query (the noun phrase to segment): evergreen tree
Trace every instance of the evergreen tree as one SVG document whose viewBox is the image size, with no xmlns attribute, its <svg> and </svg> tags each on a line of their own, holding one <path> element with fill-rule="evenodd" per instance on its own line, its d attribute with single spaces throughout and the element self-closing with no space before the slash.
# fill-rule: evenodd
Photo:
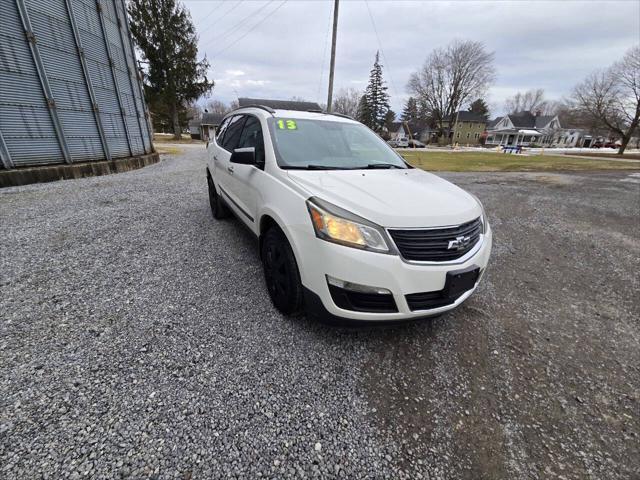
<svg viewBox="0 0 640 480">
<path fill-rule="evenodd" d="M 393 127 L 393 124 L 396 120 L 396 114 L 393 110 L 389 109 L 385 115 L 384 124 L 387 130 L 391 131 Z"/>
<path fill-rule="evenodd" d="M 417 101 L 414 97 L 409 97 L 405 105 L 400 119 L 404 122 L 408 122 L 412 124 L 418 123 L 421 118 Z"/>
<path fill-rule="evenodd" d="M 470 104 L 469 111 L 477 114 L 482 116 L 487 121 L 489 117 L 489 109 L 486 103 L 483 99 L 479 98 Z"/>
<path fill-rule="evenodd" d="M 382 77 L 382 66 L 379 61 L 379 53 L 377 51 L 374 64 L 370 74 L 369 82 L 365 92 L 366 112 L 367 114 L 364 118 L 369 122 L 363 122 L 372 129 L 378 131 L 384 126 L 386 113 L 389 109 L 389 96 L 387 92 L 387 87 Z"/>
<path fill-rule="evenodd" d="M 374 118 L 368 102 L 366 94 L 360 98 L 358 109 L 358 115 L 357 117 L 358 121 L 371 128 L 373 128 L 374 124 Z"/>
<path fill-rule="evenodd" d="M 182 125 L 186 120 L 186 108 L 190 103 L 211 90 L 214 85 L 213 81 L 209 81 L 206 75 L 209 65 L 206 59 L 197 61 L 197 35 L 189 12 L 183 5 L 175 0 L 130 0 L 129 5 L 130 23 L 131 31 L 137 45 L 141 51 L 144 59 L 148 61 L 148 71 L 145 77 L 145 93 L 150 109 L 162 121 L 166 121 L 172 125 L 175 138 L 180 138 Z"/>
</svg>

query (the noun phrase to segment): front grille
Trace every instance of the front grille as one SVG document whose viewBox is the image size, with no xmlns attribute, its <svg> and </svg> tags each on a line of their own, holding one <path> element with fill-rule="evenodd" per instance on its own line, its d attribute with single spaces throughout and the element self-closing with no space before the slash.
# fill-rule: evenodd
<svg viewBox="0 0 640 480">
<path fill-rule="evenodd" d="M 434 309 L 450 305 L 454 303 L 461 294 L 456 297 L 446 297 L 443 291 L 435 291 L 433 292 L 426 292 L 410 294 L 405 296 L 408 305 L 411 311 Z"/>
<path fill-rule="evenodd" d="M 476 219 L 458 226 L 432 229 L 415 229 L 405 230 L 391 229 L 388 231 L 404 259 L 416 261 L 428 261 L 441 262 L 459 259 L 472 250 L 479 240 L 482 229 L 481 218 Z M 459 237 L 468 237 L 469 241 L 460 249 L 449 249 L 449 242 L 457 239 Z"/>
<path fill-rule="evenodd" d="M 353 291 L 334 286 L 329 284 L 329 289 L 334 303 L 340 308 L 353 311 L 377 313 L 394 313 L 398 311 L 393 295 L 389 294 L 367 293 Z"/>
<path fill-rule="evenodd" d="M 424 292 L 408 294 L 404 296 L 411 311 L 433 309 L 447 306 L 452 304 L 475 286 L 481 275 L 481 270 L 474 266 L 461 271 L 448 273 L 444 289 L 437 291 Z M 460 285 L 460 277 L 467 278 Z"/>
</svg>

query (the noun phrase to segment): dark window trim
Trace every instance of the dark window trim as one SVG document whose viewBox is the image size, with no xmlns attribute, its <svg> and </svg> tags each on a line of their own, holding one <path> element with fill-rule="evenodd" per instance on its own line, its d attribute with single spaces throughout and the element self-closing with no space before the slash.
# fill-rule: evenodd
<svg viewBox="0 0 640 480">
<path fill-rule="evenodd" d="M 216 144 L 222 148 L 222 143 L 224 140 L 224 134 L 223 134 L 222 138 L 218 142 L 219 131 L 217 131 L 215 137 L 214 135 L 214 140 Z M 224 123 L 228 118 L 229 122 L 234 115 L 230 115 L 230 116 L 223 118 L 223 119 L 220 124 L 220 128 L 221 130 L 224 125 Z M 222 133 L 225 133 L 226 135 L 226 130 Z"/>
<path fill-rule="evenodd" d="M 230 124 L 232 123 L 234 117 L 238 116 L 242 117 L 246 117 L 247 114 L 236 114 L 231 117 Z M 226 148 L 221 144 L 219 144 L 220 147 L 226 151 L 230 153 L 233 153 L 233 149 L 229 150 Z M 244 128 L 244 122 L 247 119 L 243 119 L 242 122 L 243 122 L 241 127 L 240 134 L 241 135 Z M 224 143 L 229 127 L 226 128 L 225 134 L 222 140 L 222 143 Z M 240 138 L 239 136 L 238 140 L 238 142 Z"/>
</svg>

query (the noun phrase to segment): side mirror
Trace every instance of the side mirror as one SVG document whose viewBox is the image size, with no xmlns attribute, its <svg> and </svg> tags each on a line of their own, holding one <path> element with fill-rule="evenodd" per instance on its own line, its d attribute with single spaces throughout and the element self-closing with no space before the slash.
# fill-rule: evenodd
<svg viewBox="0 0 640 480">
<path fill-rule="evenodd" d="M 232 163 L 248 165 L 256 165 L 255 147 L 246 147 L 244 148 L 238 148 L 234 150 L 230 158 L 230 162 Z"/>
</svg>

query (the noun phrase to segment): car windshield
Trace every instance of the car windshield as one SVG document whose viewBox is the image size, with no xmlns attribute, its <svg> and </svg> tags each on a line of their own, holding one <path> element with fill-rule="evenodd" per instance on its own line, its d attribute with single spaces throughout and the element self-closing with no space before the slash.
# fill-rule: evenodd
<svg viewBox="0 0 640 480">
<path fill-rule="evenodd" d="M 409 168 L 404 162 L 383 140 L 362 124 L 324 120 L 269 118 L 269 125 L 279 166 L 286 169 L 328 169 Z"/>
</svg>

